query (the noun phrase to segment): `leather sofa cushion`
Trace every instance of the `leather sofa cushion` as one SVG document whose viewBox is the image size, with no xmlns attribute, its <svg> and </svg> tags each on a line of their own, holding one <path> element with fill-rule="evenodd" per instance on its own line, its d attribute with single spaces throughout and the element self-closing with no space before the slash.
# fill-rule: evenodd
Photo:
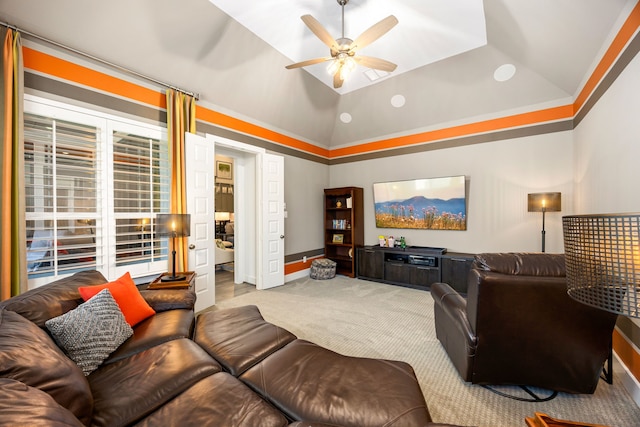
<svg viewBox="0 0 640 427">
<path fill-rule="evenodd" d="M 4 308 L 18 313 L 41 328 L 45 328 L 45 322 L 50 319 L 61 315 L 75 308 L 84 302 L 77 287 L 103 284 L 107 279 L 99 272 L 94 270 L 80 272 L 66 278 L 60 279 L 51 283 L 28 291 L 0 303 L 0 308 Z"/>
<path fill-rule="evenodd" d="M 60 405 L 48 394 L 38 389 L 26 385 L 18 381 L 7 378 L 0 378 L 0 425 L 13 426 L 37 426 L 64 427 L 81 427 L 84 425 L 69 411 Z"/>
<path fill-rule="evenodd" d="M 81 369 L 60 350 L 52 339 L 45 331 L 15 312 L 0 308 L 0 377 L 14 379 L 47 393 L 59 404 L 70 411 L 83 423 L 88 425 L 91 419 L 93 406 L 93 397 L 88 383 Z"/>
<path fill-rule="evenodd" d="M 565 264 L 564 254 L 536 253 L 484 253 L 475 255 L 473 267 L 482 270 L 511 275 L 539 276 L 554 277 L 565 277 L 566 273 Z"/>
<path fill-rule="evenodd" d="M 133 328 L 133 336 L 126 341 L 116 350 L 109 357 L 104 363 L 108 364 L 130 356 L 168 341 L 183 338 L 190 338 L 193 329 L 194 319 L 194 315 L 193 311 L 184 309 L 177 309 L 157 313 L 153 316 L 144 320 Z"/>
<path fill-rule="evenodd" d="M 334 424 L 329 424 L 310 421 L 296 421 L 288 425 L 288 427 L 341 427 L 343 426 L 338 426 Z M 464 427 L 451 424 L 435 423 L 432 422 L 420 427 Z"/>
<path fill-rule="evenodd" d="M 340 427 L 342 426 L 337 426 L 334 424 L 329 424 L 316 422 L 302 421 L 296 421 L 292 423 L 287 427 Z"/>
<path fill-rule="evenodd" d="M 198 316 L 194 333 L 194 340 L 222 365 L 226 370 L 236 377 L 274 352 L 296 339 L 295 335 L 280 327 L 269 323 L 264 320 L 258 308 L 254 305 L 248 305 L 224 310 L 204 312 Z"/>
<path fill-rule="evenodd" d="M 156 427 L 174 426 L 189 427 L 224 426 L 247 427 L 286 427 L 289 421 L 278 411 L 236 378 L 225 372 L 221 372 L 205 378 L 156 411 L 135 426 L 140 427 Z"/>
<path fill-rule="evenodd" d="M 344 356 L 307 341 L 297 339 L 247 371 L 238 377 L 293 420 L 309 420 L 348 427 L 365 427 L 391 425 L 395 427 L 427 425 L 431 420 L 424 398 L 413 369 L 405 362 Z"/>
<path fill-rule="evenodd" d="M 102 366 L 87 377 L 94 395 L 94 410 L 92 424 L 96 426 L 117 426 L 131 424 L 145 417 L 202 379 L 221 371 L 220 365 L 190 339 L 177 339 L 135 354 L 130 357 Z M 184 411 L 183 415 L 187 417 L 190 408 Z"/>
<path fill-rule="evenodd" d="M 157 312 L 180 309 L 193 310 L 195 305 L 196 297 L 195 291 L 192 289 L 169 289 L 155 290 L 143 289 L 139 291 L 143 297 L 152 308 Z"/>
</svg>

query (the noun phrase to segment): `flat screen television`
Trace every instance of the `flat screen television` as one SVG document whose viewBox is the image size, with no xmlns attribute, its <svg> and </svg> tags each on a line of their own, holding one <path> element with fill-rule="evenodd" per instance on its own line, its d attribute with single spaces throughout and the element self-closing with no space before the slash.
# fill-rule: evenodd
<svg viewBox="0 0 640 427">
<path fill-rule="evenodd" d="M 466 186 L 465 175 L 457 176 L 374 183 L 373 188 L 376 228 L 385 228 L 428 229 L 439 230 L 466 230 L 467 219 L 466 212 Z"/>
</svg>

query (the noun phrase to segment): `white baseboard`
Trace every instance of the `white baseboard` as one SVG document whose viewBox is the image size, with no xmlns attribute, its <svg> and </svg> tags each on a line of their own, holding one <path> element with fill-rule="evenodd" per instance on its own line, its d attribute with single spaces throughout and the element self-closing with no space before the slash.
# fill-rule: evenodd
<svg viewBox="0 0 640 427">
<path fill-rule="evenodd" d="M 309 276 L 309 273 L 310 269 L 303 269 L 305 270 L 300 270 L 296 272 L 286 275 L 285 276 L 285 283 L 298 279 Z"/>
<path fill-rule="evenodd" d="M 613 366 L 615 371 L 621 375 L 623 384 L 626 390 L 627 390 L 638 407 L 640 407 L 640 383 L 635 377 L 628 369 L 620 360 L 614 351 L 614 362 Z"/>
</svg>

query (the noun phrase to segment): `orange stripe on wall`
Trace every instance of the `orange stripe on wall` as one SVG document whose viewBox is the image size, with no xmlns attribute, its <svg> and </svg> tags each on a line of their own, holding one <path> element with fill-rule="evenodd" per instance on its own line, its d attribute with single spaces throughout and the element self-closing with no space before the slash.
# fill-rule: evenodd
<svg viewBox="0 0 640 427">
<path fill-rule="evenodd" d="M 164 94 L 155 90 L 149 89 L 88 68 L 23 46 L 24 67 L 30 69 L 44 73 L 77 83 L 141 102 L 161 108 L 166 110 L 166 100 Z"/>
<path fill-rule="evenodd" d="M 164 93 L 143 87 L 138 85 L 41 52 L 23 46 L 24 67 L 29 69 L 50 75 L 79 84 L 117 95 L 166 110 L 166 97 Z M 209 123 L 250 135 L 266 139 L 295 149 L 314 154 L 327 158 L 329 150 L 298 140 L 250 123 L 201 107 L 197 106 L 196 117 Z"/>
<path fill-rule="evenodd" d="M 329 156 L 329 149 L 324 149 L 315 145 L 298 140 L 264 128 L 200 106 L 196 106 L 196 116 L 198 119 L 246 134 L 268 140 L 305 152 L 325 157 Z"/>
<path fill-rule="evenodd" d="M 421 133 L 367 143 L 360 145 L 331 150 L 329 158 L 334 158 L 383 150 L 459 137 L 516 127 L 557 120 L 573 118 L 573 105 L 566 105 L 558 107 L 499 118 Z"/>
<path fill-rule="evenodd" d="M 300 261 L 284 265 L 284 271 L 285 275 L 291 274 L 300 271 L 310 268 L 310 262 L 304 263 L 301 261 Z"/>
<path fill-rule="evenodd" d="M 640 381 L 640 355 L 626 339 L 622 335 L 617 329 L 614 329 L 613 336 L 613 349 L 622 362 L 636 379 L 636 380 Z"/>
<path fill-rule="evenodd" d="M 292 262 L 285 265 L 284 269 L 285 271 L 285 275 L 308 269 L 311 267 L 311 262 L 316 259 L 324 258 L 324 255 L 320 255 L 313 258 L 307 258 L 307 262 L 299 261 Z"/>
<path fill-rule="evenodd" d="M 570 106 L 559 107 L 458 126 L 422 133 L 368 143 L 339 149 L 329 150 L 232 117 L 197 105 L 196 110 L 197 119 L 216 125 L 270 141 L 304 152 L 327 158 L 334 158 L 441 140 L 525 125 L 571 117 L 573 111 Z M 26 68 L 147 104 L 166 110 L 166 98 L 164 94 L 88 68 L 29 48 L 23 47 L 25 68 Z"/>
<path fill-rule="evenodd" d="M 585 85 L 574 103 L 574 112 L 577 113 L 584 104 L 588 98 L 593 92 L 608 70 L 609 70 L 632 37 L 640 26 L 640 2 L 638 2 L 623 25 L 610 46 Z"/>
</svg>

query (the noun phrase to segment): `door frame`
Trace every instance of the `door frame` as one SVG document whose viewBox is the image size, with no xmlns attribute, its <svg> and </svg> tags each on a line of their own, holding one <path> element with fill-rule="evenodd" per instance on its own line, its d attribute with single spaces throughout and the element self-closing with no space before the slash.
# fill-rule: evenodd
<svg viewBox="0 0 640 427">
<path fill-rule="evenodd" d="M 253 176 L 257 178 L 261 171 L 259 164 L 259 157 L 267 151 L 263 148 L 254 146 L 208 133 L 204 135 L 215 147 L 216 154 L 222 155 L 234 158 L 234 166 L 233 170 L 234 180 L 234 240 L 236 244 L 234 258 L 234 283 L 239 284 L 245 282 L 254 284 L 257 289 L 262 289 L 263 278 L 262 273 L 258 268 L 260 264 L 257 260 L 262 259 L 261 237 L 256 226 L 262 222 L 263 212 L 259 208 L 262 195 L 257 183 L 254 183 L 254 194 L 252 199 L 255 203 L 256 225 L 252 227 L 246 214 L 248 210 L 244 197 L 237 197 L 241 194 L 251 185 L 247 180 L 247 176 Z M 250 256 L 251 252 L 248 248 L 254 248 L 256 256 Z M 256 230 L 252 234 L 250 230 Z"/>
</svg>

